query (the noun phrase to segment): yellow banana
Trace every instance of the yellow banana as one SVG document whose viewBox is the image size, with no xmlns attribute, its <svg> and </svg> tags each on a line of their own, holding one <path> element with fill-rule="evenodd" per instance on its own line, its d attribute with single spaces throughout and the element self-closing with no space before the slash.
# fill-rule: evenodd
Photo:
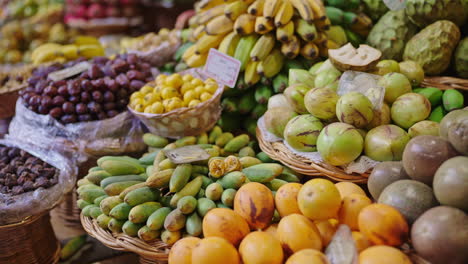
<svg viewBox="0 0 468 264">
<path fill-rule="evenodd" d="M 317 36 L 313 41 L 313 43 L 317 45 L 319 47 L 325 47 L 327 46 L 327 42 L 328 38 L 326 34 L 323 32 L 317 32 Z"/>
<path fill-rule="evenodd" d="M 263 11 L 265 0 L 256 0 L 249 6 L 247 11 L 249 14 L 259 16 L 263 14 Z"/>
<path fill-rule="evenodd" d="M 305 0 L 308 1 L 312 9 L 314 15 L 314 19 L 317 20 L 325 20 L 326 18 L 326 13 L 325 8 L 321 0 Z"/>
<path fill-rule="evenodd" d="M 281 47 L 281 51 L 283 55 L 290 59 L 294 59 L 299 53 L 301 47 L 299 38 L 295 35 L 294 34 L 292 38 L 289 42 L 283 43 L 282 43 Z"/>
<path fill-rule="evenodd" d="M 247 63 L 246 68 L 244 74 L 244 80 L 247 85 L 250 86 L 254 85 L 260 81 L 261 77 L 258 73 L 257 70 L 258 64 L 261 62 L 257 61 L 252 61 L 252 60 Z"/>
<path fill-rule="evenodd" d="M 241 0 L 237 0 L 237 1 L 227 4 L 224 9 L 224 13 L 230 20 L 235 21 L 241 14 L 246 13 L 248 6 L 249 5 Z"/>
<path fill-rule="evenodd" d="M 224 4 L 220 4 L 222 5 L 218 5 L 211 8 L 198 14 L 199 18 L 197 21 L 198 24 L 204 24 L 211 20 L 212 19 L 220 15 L 224 14 L 225 7 L 228 5 Z"/>
<path fill-rule="evenodd" d="M 77 46 L 84 45 L 100 45 L 100 43 L 98 39 L 94 37 L 90 36 L 79 35 L 81 36 L 76 36 L 73 43 L 74 44 L 79 45 Z"/>
<path fill-rule="evenodd" d="M 275 16 L 275 23 L 276 27 L 279 27 L 286 24 L 290 21 L 294 14 L 294 9 L 290 1 L 283 1 L 278 11 Z"/>
<path fill-rule="evenodd" d="M 37 54 L 33 60 L 33 62 L 35 65 L 47 62 L 54 60 L 62 55 L 58 50 L 46 50 Z"/>
<path fill-rule="evenodd" d="M 219 51 L 230 56 L 233 56 L 235 52 L 235 50 L 240 39 L 240 35 L 236 34 L 237 33 L 233 31 L 226 36 L 224 38 L 221 42 L 219 46 L 218 51 Z"/>
<path fill-rule="evenodd" d="M 316 28 L 320 31 L 328 31 L 331 26 L 331 22 L 327 16 L 324 20 L 316 20 L 314 24 L 315 24 Z"/>
<path fill-rule="evenodd" d="M 78 47 L 78 56 L 81 56 L 87 58 L 91 58 L 99 56 L 104 56 L 105 54 L 104 48 L 103 47 L 99 45 L 92 44 L 90 45 L 82 45 Z"/>
<path fill-rule="evenodd" d="M 211 48 L 217 48 L 221 42 L 224 38 L 224 34 L 219 34 L 221 35 L 206 35 L 199 39 L 195 45 L 197 46 L 196 51 L 197 54 L 207 53 Z"/>
<path fill-rule="evenodd" d="M 318 58 L 318 57 L 320 53 L 319 48 L 312 42 L 306 42 L 302 47 L 300 51 L 300 54 L 307 59 L 312 60 Z"/>
<path fill-rule="evenodd" d="M 33 51 L 31 55 L 32 60 L 33 60 L 42 53 L 49 50 L 57 50 L 61 48 L 62 47 L 60 44 L 52 43 L 46 43 L 39 46 L 35 49 Z"/>
<path fill-rule="evenodd" d="M 264 6 L 263 9 L 263 16 L 268 19 L 273 19 L 278 11 L 283 0 L 265 0 Z"/>
<path fill-rule="evenodd" d="M 314 19 L 314 16 L 312 8 L 308 0 L 291 0 L 291 4 L 296 8 L 299 14 L 302 18 L 303 19 L 309 23 L 312 23 Z"/>
<path fill-rule="evenodd" d="M 248 5 L 252 4 L 255 0 L 241 0 L 244 2 Z"/>
<path fill-rule="evenodd" d="M 206 24 L 205 31 L 208 35 L 217 35 L 227 33 L 231 31 L 233 27 L 233 22 L 227 17 L 223 14 L 211 20 Z"/>
<path fill-rule="evenodd" d="M 274 47 L 276 42 L 275 37 L 272 32 L 267 34 L 263 35 L 259 38 L 255 44 L 255 45 L 250 53 L 250 57 L 252 61 L 260 61 L 265 59 Z"/>
<path fill-rule="evenodd" d="M 317 30 L 314 24 L 310 24 L 308 23 L 303 19 L 297 19 L 293 22 L 295 22 L 295 30 L 296 32 L 303 40 L 308 41 L 313 41 L 317 35 Z"/>
<path fill-rule="evenodd" d="M 65 58 L 69 60 L 73 60 L 78 58 L 78 46 L 76 45 L 70 44 L 72 45 L 63 45 L 61 49 L 61 52 Z"/>
<path fill-rule="evenodd" d="M 205 53 L 201 54 L 194 54 L 187 59 L 186 63 L 189 67 L 194 68 L 203 66 L 205 64 L 208 54 L 209 53 Z"/>
<path fill-rule="evenodd" d="M 199 25 L 199 21 L 198 23 L 200 17 L 199 15 L 195 15 L 190 18 L 188 24 L 189 22 L 189 27 L 191 28 L 195 28 Z"/>
<path fill-rule="evenodd" d="M 196 45 L 193 45 L 188 48 L 187 48 L 185 52 L 183 53 L 182 58 L 186 63 L 188 59 L 193 55 L 194 55 L 197 48 Z"/>
<path fill-rule="evenodd" d="M 339 48 L 339 45 L 333 41 L 331 40 L 327 40 L 327 43 L 325 48 L 320 48 L 320 56 L 325 57 L 329 56 L 328 55 L 328 50 L 331 49 L 335 49 Z"/>
<path fill-rule="evenodd" d="M 275 49 L 264 59 L 266 60 L 260 61 L 260 62 L 257 67 L 257 72 L 261 75 L 270 78 L 274 76 L 280 72 L 283 66 L 284 62 L 284 57 L 280 50 L 279 49 Z"/>
<path fill-rule="evenodd" d="M 253 33 L 255 28 L 255 16 L 254 16 L 250 14 L 241 14 L 236 20 L 234 24 L 234 29 L 237 34 L 243 35 L 247 35 Z"/>
<path fill-rule="evenodd" d="M 290 21 L 285 25 L 277 28 L 276 32 L 276 36 L 277 40 L 284 43 L 289 41 L 291 40 L 293 35 L 294 35 L 294 22 L 292 21 Z"/>
<path fill-rule="evenodd" d="M 193 39 L 196 40 L 200 39 L 202 36 L 206 35 L 205 30 L 205 26 L 203 25 L 201 25 L 199 26 L 193 30 L 192 35 Z M 195 42 L 194 40 L 193 42 Z"/>
<path fill-rule="evenodd" d="M 266 17 L 262 16 L 258 17 L 256 17 L 255 26 L 255 32 L 259 34 L 265 34 L 269 32 L 274 29 L 274 23 L 272 19 L 267 19 Z"/>
<path fill-rule="evenodd" d="M 195 9 L 197 12 L 197 13 L 201 11 L 207 10 L 213 7 L 223 4 L 226 1 L 222 0 L 201 0 L 194 4 Z"/>
</svg>

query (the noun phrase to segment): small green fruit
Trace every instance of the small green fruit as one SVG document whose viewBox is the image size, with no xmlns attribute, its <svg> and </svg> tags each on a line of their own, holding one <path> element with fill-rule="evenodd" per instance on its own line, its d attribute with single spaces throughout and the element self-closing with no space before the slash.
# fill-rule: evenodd
<svg viewBox="0 0 468 264">
<path fill-rule="evenodd" d="M 315 82 L 314 80 L 315 87 L 322 88 L 320 87 L 324 87 L 334 82 L 340 78 L 341 72 L 335 69 L 330 69 L 328 70 L 322 71 L 316 75 Z"/>
<path fill-rule="evenodd" d="M 454 89 L 449 89 L 444 92 L 442 97 L 443 103 L 445 110 L 450 111 L 461 108 L 463 108 L 464 104 L 464 96 L 458 91 Z"/>
<path fill-rule="evenodd" d="M 441 90 L 434 87 L 426 87 L 428 88 L 423 88 L 417 91 L 414 90 L 413 92 L 423 95 L 431 102 L 431 106 L 434 107 L 440 104 L 442 101 L 443 92 Z"/>
<path fill-rule="evenodd" d="M 444 106 L 436 106 L 438 107 L 434 108 L 430 115 L 428 119 L 432 121 L 440 123 L 443 118 L 446 114 L 447 113 L 443 107 Z"/>
<path fill-rule="evenodd" d="M 405 129 L 407 129 L 413 125 L 418 122 L 426 119 L 429 115 L 431 111 L 431 107 L 430 103 L 428 99 L 422 95 L 415 93 L 407 93 L 397 98 L 397 99 L 393 104 L 391 108 L 391 116 L 393 121 L 399 126 Z"/>
<path fill-rule="evenodd" d="M 395 72 L 400 72 L 400 67 L 397 61 L 393 60 L 382 60 L 376 65 L 377 71 L 376 69 L 376 74 L 384 76 L 382 75 L 384 75 L 388 73 Z"/>
<path fill-rule="evenodd" d="M 400 73 L 387 73 L 379 80 L 378 85 L 379 85 L 385 88 L 385 95 L 384 99 L 386 103 L 391 104 L 400 96 L 407 93 L 411 93 L 411 84 L 407 77 Z"/>
</svg>

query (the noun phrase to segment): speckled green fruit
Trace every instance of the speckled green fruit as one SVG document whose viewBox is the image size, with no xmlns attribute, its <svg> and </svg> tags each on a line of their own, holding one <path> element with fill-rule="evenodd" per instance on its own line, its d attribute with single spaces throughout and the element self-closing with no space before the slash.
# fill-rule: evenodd
<svg viewBox="0 0 468 264">
<path fill-rule="evenodd" d="M 316 151 L 316 145 L 317 139 L 323 127 L 322 122 L 317 118 L 312 115 L 300 115 L 290 120 L 287 125 L 284 131 L 284 138 L 289 145 L 298 151 L 305 152 L 309 152 Z"/>
<path fill-rule="evenodd" d="M 420 27 L 423 27 L 440 20 L 450 20 L 459 26 L 466 22 L 466 16 L 462 2 L 466 0 L 407 0 L 405 10 L 406 14 L 413 23 Z"/>
<path fill-rule="evenodd" d="M 324 120 L 332 118 L 336 116 L 336 105 L 339 98 L 338 94 L 334 91 L 330 89 L 324 88 L 314 88 L 308 91 L 304 99 L 305 106 L 309 113 L 316 117 Z"/>
<path fill-rule="evenodd" d="M 364 141 L 361 135 L 356 128 L 348 124 L 336 122 L 328 125 L 321 132 L 318 138 L 317 145 L 317 149 L 324 161 L 332 165 L 339 166 L 347 164 L 359 157 L 363 149 L 363 145 Z"/>
<path fill-rule="evenodd" d="M 431 111 L 431 107 L 430 103 L 428 99 L 422 95 L 415 93 L 407 93 L 397 98 L 397 100 L 393 104 L 391 108 L 391 117 L 395 124 L 405 129 L 409 128 L 413 125 L 418 122 L 426 119 L 429 115 Z"/>
<path fill-rule="evenodd" d="M 407 43 L 403 55 L 403 60 L 412 60 L 421 65 L 424 70 L 425 74 L 432 75 L 438 75 L 444 72 L 448 67 L 452 58 L 452 54 L 460 38 L 460 30 L 454 23 L 447 20 L 440 20 L 428 26 L 412 37 Z"/>
<path fill-rule="evenodd" d="M 337 103 L 336 108 L 336 112 L 338 119 L 342 122 L 352 125 L 357 128 L 363 128 L 372 121 L 374 114 L 373 106 L 371 101 L 364 95 L 358 92 L 351 92 L 341 96 Z"/>
<path fill-rule="evenodd" d="M 397 11 L 390 11 L 383 15 L 371 30 L 367 38 L 367 43 L 372 46 L 378 49 L 382 52 L 382 59 L 392 59 L 397 61 L 401 61 L 406 42 L 417 33 L 417 28 L 414 24 L 410 22 L 406 15 L 404 10 Z"/>
<path fill-rule="evenodd" d="M 404 149 L 410 138 L 406 131 L 399 127 L 394 125 L 384 125 L 374 128 L 368 132 L 365 138 L 364 149 L 365 155 L 376 161 L 399 161 L 401 160 Z"/>
</svg>

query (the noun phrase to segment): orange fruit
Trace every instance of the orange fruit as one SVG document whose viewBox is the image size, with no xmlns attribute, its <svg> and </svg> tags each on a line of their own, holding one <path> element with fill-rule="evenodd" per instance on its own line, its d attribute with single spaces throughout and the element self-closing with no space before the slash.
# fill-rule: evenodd
<svg viewBox="0 0 468 264">
<path fill-rule="evenodd" d="M 313 249 L 304 249 L 295 253 L 287 260 L 285 264 L 328 264 L 330 263 L 325 255 L 321 252 L 317 250 Z"/>
<path fill-rule="evenodd" d="M 286 254 L 292 254 L 300 250 L 309 248 L 319 250 L 321 250 L 323 245 L 319 230 L 318 229 L 313 222 L 306 217 L 302 215 L 296 214 L 291 214 L 281 219 L 278 225 L 277 234 L 281 244 Z"/>
<path fill-rule="evenodd" d="M 236 212 L 244 218 L 252 229 L 262 229 L 270 225 L 275 209 L 273 193 L 263 184 L 255 182 L 249 182 L 251 183 L 244 184 L 237 192 L 234 199 L 234 211 Z"/>
<path fill-rule="evenodd" d="M 323 179 L 312 179 L 305 183 L 300 190 L 298 194 L 298 202 L 299 208 L 303 215 L 313 220 L 324 220 L 336 217 L 341 204 L 341 197 L 339 191 L 331 181 Z"/>
<path fill-rule="evenodd" d="M 238 253 L 236 249 L 233 245 L 223 238 L 219 237 L 209 237 L 201 240 L 192 250 L 192 255 L 191 259 L 193 264 L 240 264 L 240 259 Z"/>
<path fill-rule="evenodd" d="M 354 183 L 348 182 L 339 182 L 335 184 L 335 185 L 339 191 L 342 199 L 348 195 L 351 194 L 357 194 L 366 195 L 365 191 L 358 185 Z"/>
<path fill-rule="evenodd" d="M 284 256 L 282 248 L 279 240 L 275 238 L 272 234 L 265 232 L 260 231 L 256 231 L 249 234 L 243 239 L 239 247 L 239 252 L 241 257 L 244 264 L 257 264 L 261 263 L 270 264 L 282 264 Z"/>
<path fill-rule="evenodd" d="M 210 237 L 215 236 L 224 238 L 235 246 L 239 245 L 241 241 L 250 231 L 249 227 L 246 221 L 238 214 L 234 211 L 230 209 L 224 208 L 216 208 L 209 211 L 205 216 L 202 224 L 204 237 Z"/>
<path fill-rule="evenodd" d="M 332 239 L 334 234 L 335 234 L 337 227 L 338 226 L 333 225 L 330 220 L 319 220 L 314 222 L 318 229 L 322 239 L 323 246 L 325 247 L 329 244 Z"/>
<path fill-rule="evenodd" d="M 350 194 L 342 199 L 342 204 L 338 214 L 338 219 L 341 224 L 345 224 L 349 226 L 351 230 L 358 230 L 358 216 L 361 210 L 368 205 L 372 204 L 372 201 L 366 196 L 359 194 Z"/>
<path fill-rule="evenodd" d="M 393 247 L 380 245 L 381 246 L 373 246 L 366 249 L 359 254 L 359 264 L 412 264 L 411 260 L 401 251 Z"/>
<path fill-rule="evenodd" d="M 273 223 L 275 224 L 271 224 L 270 226 L 263 230 L 263 231 L 271 234 L 276 238 L 278 239 L 277 233 L 278 225 L 277 223 Z"/>
<path fill-rule="evenodd" d="M 283 217 L 295 213 L 300 214 L 300 212 L 297 200 L 298 193 L 302 186 L 302 184 L 296 183 L 287 183 L 278 189 L 275 195 L 275 204 L 276 208 L 282 218 Z"/>
<path fill-rule="evenodd" d="M 176 242 L 172 247 L 169 253 L 168 259 L 168 263 L 171 264 L 191 264 L 192 249 L 201 241 L 201 239 L 196 237 L 186 237 Z"/>
<path fill-rule="evenodd" d="M 355 242 L 358 252 L 360 252 L 369 247 L 372 245 L 370 241 L 360 232 L 356 231 L 352 231 L 352 236 L 355 241 Z"/>
</svg>

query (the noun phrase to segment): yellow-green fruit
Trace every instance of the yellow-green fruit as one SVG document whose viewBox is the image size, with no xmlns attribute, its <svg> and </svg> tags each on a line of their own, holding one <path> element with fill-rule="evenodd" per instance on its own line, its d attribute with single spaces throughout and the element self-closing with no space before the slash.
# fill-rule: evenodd
<svg viewBox="0 0 468 264">
<path fill-rule="evenodd" d="M 400 73 L 401 73 L 407 77 L 413 87 L 419 86 L 420 83 L 424 80 L 425 74 L 423 69 L 417 62 L 413 61 L 403 61 L 399 63 Z"/>
<path fill-rule="evenodd" d="M 401 73 L 388 73 L 381 78 L 378 83 L 381 87 L 385 88 L 385 95 L 384 99 L 386 103 L 391 104 L 400 96 L 406 93 L 411 92 L 411 83 L 405 75 Z"/>
<path fill-rule="evenodd" d="M 282 138 L 283 136 L 284 130 L 288 122 L 297 115 L 295 112 L 288 107 L 275 107 L 267 110 L 264 116 L 265 126 L 268 131 L 278 137 Z"/>
<path fill-rule="evenodd" d="M 339 120 L 342 122 L 352 125 L 357 128 L 362 128 L 372 121 L 374 113 L 372 102 L 364 95 L 358 92 L 350 92 L 340 97 L 337 103 L 336 108 L 336 114 Z"/>
<path fill-rule="evenodd" d="M 312 115 L 300 115 L 290 120 L 287 125 L 284 131 L 284 138 L 289 145 L 298 151 L 309 152 L 316 151 L 316 142 L 319 134 L 323 127 L 322 122 L 317 118 Z"/>
<path fill-rule="evenodd" d="M 421 65 L 427 75 L 438 75 L 445 71 L 448 67 L 452 58 L 452 54 L 460 38 L 460 30 L 454 23 L 447 20 L 440 20 L 426 27 L 408 41 L 404 51 L 403 58 L 405 60 L 412 60 Z"/>
<path fill-rule="evenodd" d="M 304 102 L 305 106 L 309 113 L 318 118 L 323 119 L 330 119 L 336 116 L 336 105 L 339 98 L 338 94 L 334 91 L 330 89 L 324 88 L 314 88 L 307 92 L 304 98 Z"/>
<path fill-rule="evenodd" d="M 404 149 L 410 138 L 406 132 L 406 131 L 399 127 L 394 125 L 385 125 L 374 128 L 368 132 L 366 136 L 364 145 L 365 155 L 376 161 L 399 161 L 401 160 Z"/>
<path fill-rule="evenodd" d="M 391 116 L 394 123 L 403 128 L 406 129 L 410 128 L 413 125 L 418 122 L 426 119 L 430 115 L 431 111 L 431 105 L 428 99 L 422 95 L 415 93 L 407 93 L 397 98 L 397 99 L 393 104 L 391 108 Z"/>
</svg>

